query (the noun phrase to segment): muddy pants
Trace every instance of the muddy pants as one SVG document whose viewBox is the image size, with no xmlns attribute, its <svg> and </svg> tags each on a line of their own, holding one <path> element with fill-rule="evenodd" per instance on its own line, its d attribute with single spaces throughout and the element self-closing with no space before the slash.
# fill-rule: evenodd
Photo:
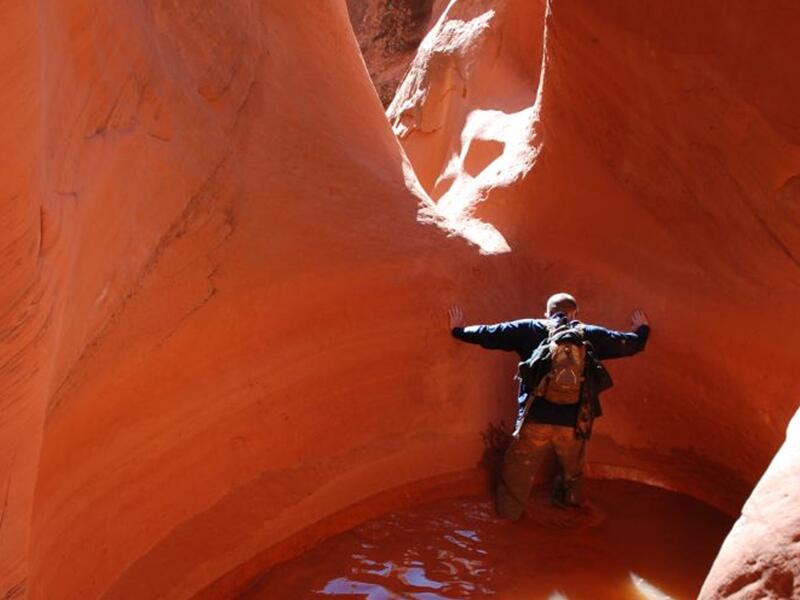
<svg viewBox="0 0 800 600">
<path fill-rule="evenodd" d="M 568 505 L 579 505 L 581 501 L 580 488 L 582 472 L 585 459 L 585 441 L 574 438 L 574 428 L 554 425 L 527 422 L 523 426 L 518 439 L 513 440 L 505 454 L 501 479 L 498 485 L 496 497 L 497 512 L 499 516 L 516 520 L 520 518 L 525 510 L 528 498 L 533 482 L 533 477 L 545 458 L 554 450 L 563 473 L 556 480 L 553 495 L 554 503 Z"/>
</svg>

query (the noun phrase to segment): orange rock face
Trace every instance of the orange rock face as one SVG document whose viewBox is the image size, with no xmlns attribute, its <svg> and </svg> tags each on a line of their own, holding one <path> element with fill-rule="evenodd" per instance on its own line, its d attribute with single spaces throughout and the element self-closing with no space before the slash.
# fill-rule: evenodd
<svg viewBox="0 0 800 600">
<path fill-rule="evenodd" d="M 629 309 L 642 305 L 656 324 L 647 352 L 635 361 L 611 366 L 618 385 L 608 395 L 590 452 L 593 474 L 656 482 L 735 513 L 780 444 L 784 426 L 795 409 L 800 249 L 800 85 L 794 75 L 796 4 L 721 3 L 452 1 L 423 43 L 386 116 L 364 66 L 344 2 L 210 1 L 197 4 L 163 0 L 123 3 L 78 0 L 68 3 L 7 3 L 0 8 L 2 39 L 0 224 L 0 598 L 223 598 L 257 571 L 369 515 L 435 494 L 474 487 L 487 425 L 512 416 L 514 358 L 458 345 L 448 336 L 445 309 L 460 301 L 474 323 L 537 315 L 550 292 L 566 288 L 578 296 L 585 320 L 623 329 Z M 731 581 L 738 562 L 716 564 L 714 581 Z"/>
<path fill-rule="evenodd" d="M 4 148 L 13 159 L 7 205 L 9 283 L 3 299 L 3 385 L 10 405 L 3 422 L 2 593 L 40 598 L 188 597 L 283 539 L 365 498 L 415 481 L 464 471 L 481 449 L 476 431 L 488 418 L 448 419 L 448 407 L 464 401 L 429 373 L 428 353 L 445 357 L 455 349 L 443 328 L 442 290 L 458 288 L 452 261 L 476 261 L 473 250 L 416 220 L 420 194 L 364 68 L 342 2 L 328 2 L 311 9 L 284 3 L 216 3 L 197 9 L 166 1 L 111 7 L 88 1 L 14 13 L 2 21 L 18 23 L 20 55 L 37 50 L 29 61 L 12 63 L 23 74 L 8 91 Z M 407 467 L 435 454 L 439 458 L 421 471 Z M 471 274 L 472 286 L 490 271 Z M 298 60 L 312 48 L 317 60 Z"/>
<path fill-rule="evenodd" d="M 0 597 L 14 598 L 24 596 L 27 567 L 26 553 L 42 433 L 42 416 L 50 385 L 46 353 L 52 334 L 48 331 L 53 309 L 53 291 L 47 277 L 42 274 L 45 248 L 43 212 L 39 205 L 36 160 L 41 133 L 41 96 L 38 90 L 37 70 L 40 59 L 35 33 L 36 9 L 32 3 L 17 3 L 0 8 L 3 27 L 3 51 L 0 57 L 4 82 L 0 91 L 0 143 L 4 156 L 0 166 L 0 310 L 0 459 Z"/>
<path fill-rule="evenodd" d="M 541 148 L 541 139 L 537 129 L 541 107 L 539 92 L 541 81 L 545 2 L 511 1 L 497 3 L 469 0 L 450 4 L 442 17 L 420 47 L 418 54 L 387 113 L 414 166 L 421 183 L 436 203 L 435 212 L 450 226 L 478 245 L 484 253 L 502 253 L 510 250 L 505 238 L 493 225 L 474 216 L 477 206 L 491 197 L 516 192 L 518 182 L 530 171 Z"/>
<path fill-rule="evenodd" d="M 703 600 L 720 599 L 780 598 L 800 598 L 800 554 L 797 550 L 800 540 L 800 488 L 796 485 L 800 477 L 800 411 L 794 417 L 789 427 L 785 441 L 742 509 L 742 515 L 729 534 L 718 555 L 699 597 Z"/>
<path fill-rule="evenodd" d="M 795 15 L 787 5 L 782 13 L 754 15 L 746 5 L 720 10 L 706 7 L 690 25 L 669 10 L 615 4 L 601 10 L 590 3 L 548 6 L 542 34 L 545 58 L 537 77 L 533 62 L 523 63 L 504 53 L 517 39 L 535 39 L 536 14 L 530 2 L 475 2 L 453 3 L 451 20 L 440 24 L 423 43 L 408 79 L 388 112 L 423 185 L 437 201 L 436 211 L 459 227 L 477 220 L 498 232 L 513 253 L 524 255 L 530 270 L 519 286 L 573 288 L 591 313 L 585 319 L 615 324 L 608 308 L 640 304 L 651 309 L 657 325 L 646 363 L 618 365 L 637 403 L 613 402 L 614 435 L 595 445 L 617 451 L 622 440 L 630 467 L 669 456 L 671 476 L 718 505 L 737 505 L 737 480 L 754 481 L 780 441 L 775 431 L 792 413 L 795 384 L 788 375 L 797 355 L 756 334 L 763 314 L 797 315 L 791 296 L 798 283 L 797 122 L 775 119 L 785 102 L 778 90 L 797 99 L 783 56 L 796 44 L 781 24 Z M 529 109 L 529 116 L 495 132 L 468 126 L 494 109 L 501 123 Z M 755 39 L 769 39 L 763 50 L 771 58 L 775 80 L 765 81 L 753 58 Z M 470 169 L 470 147 L 476 140 L 496 150 L 478 162 L 483 169 Z M 704 351 L 696 340 L 714 340 L 725 352 Z M 519 102 L 513 109 L 502 107 L 506 91 Z M 458 77 L 458 85 L 441 85 L 447 75 L 431 76 L 431 72 Z M 742 20 L 752 29 L 743 40 L 736 25 Z M 770 280 L 769 306 L 761 289 Z M 528 18 L 518 18 L 513 11 L 529 11 Z M 510 93 L 527 83 L 528 93 Z M 757 94 L 747 81 L 761 84 Z M 554 287 L 551 270 L 559 272 Z"/>
</svg>

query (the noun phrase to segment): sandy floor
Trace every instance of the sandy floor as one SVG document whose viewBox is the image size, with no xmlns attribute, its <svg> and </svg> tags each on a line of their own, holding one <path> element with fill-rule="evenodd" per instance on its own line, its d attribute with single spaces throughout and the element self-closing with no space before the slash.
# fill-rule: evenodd
<svg viewBox="0 0 800 600">
<path fill-rule="evenodd" d="M 265 574 L 244 599 L 295 599 L 328 596 L 371 599 L 408 598 L 427 600 L 493 597 L 507 599 L 573 600 L 695 598 L 721 542 L 733 522 L 730 518 L 689 497 L 634 483 L 619 481 L 590 481 L 586 486 L 592 505 L 579 511 L 564 511 L 549 506 L 544 488 L 537 489 L 529 506 L 529 515 L 515 525 L 495 518 L 490 501 L 483 497 L 447 500 L 395 513 L 363 524 L 318 546 L 312 551 Z"/>
</svg>

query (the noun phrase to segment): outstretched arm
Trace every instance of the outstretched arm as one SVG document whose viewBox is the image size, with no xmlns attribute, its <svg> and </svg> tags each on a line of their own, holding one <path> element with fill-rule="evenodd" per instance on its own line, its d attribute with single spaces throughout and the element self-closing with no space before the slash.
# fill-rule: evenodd
<svg viewBox="0 0 800 600">
<path fill-rule="evenodd" d="M 477 344 L 488 349 L 497 349 L 509 351 L 518 351 L 524 344 L 526 337 L 530 334 L 531 320 L 524 320 L 505 322 L 489 325 L 477 325 L 467 326 L 463 311 L 460 306 L 454 305 L 448 310 L 451 333 L 455 338 L 465 342 Z"/>
<path fill-rule="evenodd" d="M 630 332 L 621 332 L 594 326 L 587 326 L 586 331 L 587 338 L 592 344 L 600 360 L 625 357 L 633 355 L 645 349 L 650 330 L 649 320 L 642 310 L 636 309 L 631 316 L 631 323 L 634 330 Z"/>
</svg>

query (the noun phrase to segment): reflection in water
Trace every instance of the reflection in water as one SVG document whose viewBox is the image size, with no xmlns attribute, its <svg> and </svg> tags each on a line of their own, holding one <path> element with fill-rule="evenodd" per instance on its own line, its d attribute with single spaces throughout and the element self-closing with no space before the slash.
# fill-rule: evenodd
<svg viewBox="0 0 800 600">
<path fill-rule="evenodd" d="M 401 597 L 423 600 L 440 600 L 482 597 L 492 593 L 488 586 L 492 579 L 492 567 L 486 560 L 487 551 L 477 529 L 481 525 L 496 521 L 487 502 L 454 501 L 453 512 L 459 516 L 459 521 L 437 515 L 411 514 L 416 511 L 406 511 L 402 518 L 394 514 L 383 520 L 369 522 L 354 530 L 358 545 L 350 557 L 350 575 L 329 580 L 321 589 L 314 590 L 317 595 L 356 596 L 373 600 Z M 393 540 L 407 540 L 408 546 L 403 549 L 400 560 L 387 559 Z M 397 590 L 403 590 L 403 596 L 398 595 Z"/>
<path fill-rule="evenodd" d="M 636 588 L 645 600 L 673 600 L 672 598 L 636 574 L 631 571 L 630 576 L 633 583 Z"/>
<path fill-rule="evenodd" d="M 594 503 L 589 509 L 566 511 L 549 506 L 547 489 L 537 489 L 524 519 L 516 524 L 496 518 L 488 498 L 467 498 L 448 500 L 404 510 L 370 521 L 326 541 L 313 550 L 264 574 L 255 587 L 242 597 L 260 600 L 322 598 L 384 600 L 388 599 L 451 600 L 494 597 L 503 600 L 529 599 L 554 600 L 669 600 L 695 597 L 719 546 L 731 523 L 731 519 L 688 497 L 629 482 L 615 481 L 592 481 L 590 491 Z"/>
</svg>

